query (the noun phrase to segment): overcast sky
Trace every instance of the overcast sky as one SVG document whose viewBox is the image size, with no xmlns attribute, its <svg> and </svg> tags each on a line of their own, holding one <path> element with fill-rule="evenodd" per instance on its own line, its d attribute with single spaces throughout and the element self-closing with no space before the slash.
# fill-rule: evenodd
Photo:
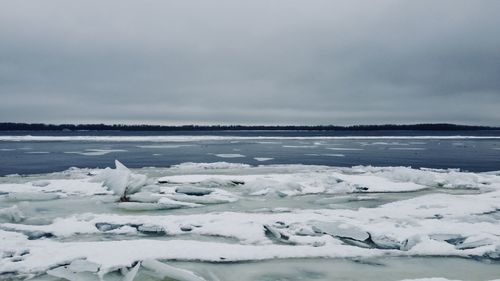
<svg viewBox="0 0 500 281">
<path fill-rule="evenodd" d="M 68 123 L 229 124 L 361 124 L 439 122 L 493 125 L 500 125 L 500 1 L 469 0 L 429 1 L 317 1 L 313 0 L 189 1 L 101 1 L 20 1 L 0 1 L 0 121 Z"/>
</svg>

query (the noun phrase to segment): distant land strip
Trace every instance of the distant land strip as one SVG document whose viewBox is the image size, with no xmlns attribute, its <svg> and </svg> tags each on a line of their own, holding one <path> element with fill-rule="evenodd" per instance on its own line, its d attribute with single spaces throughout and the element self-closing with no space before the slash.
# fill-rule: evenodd
<svg viewBox="0 0 500 281">
<path fill-rule="evenodd" d="M 482 126 L 465 125 L 442 123 L 434 123 L 412 124 L 398 125 L 394 124 L 374 125 L 355 125 L 347 126 L 325 125 L 300 126 L 292 125 L 181 125 L 177 126 L 155 125 L 135 125 L 115 124 L 111 125 L 105 124 L 55 124 L 33 123 L 24 123 L 4 122 L 0 124 L 0 131 L 78 131 L 82 130 L 101 131 L 240 131 L 251 130 L 274 131 L 376 131 L 386 131 L 409 130 L 432 131 L 459 131 L 496 130 L 500 130 L 500 127 Z"/>
</svg>

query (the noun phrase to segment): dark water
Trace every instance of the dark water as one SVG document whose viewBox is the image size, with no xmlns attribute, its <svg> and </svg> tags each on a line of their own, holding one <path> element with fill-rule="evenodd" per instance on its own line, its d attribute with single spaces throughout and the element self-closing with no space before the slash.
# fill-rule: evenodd
<svg viewBox="0 0 500 281">
<path fill-rule="evenodd" d="M 485 171 L 500 170 L 500 139 L 483 138 L 475 139 L 385 139 L 381 136 L 500 136 L 500 131 L 448 132 L 391 131 L 363 132 L 308 132 L 292 131 L 264 132 L 260 131 L 220 132 L 164 132 L 160 133 L 142 132 L 2 132 L 0 135 L 50 135 L 61 136 L 74 135 L 115 136 L 188 135 L 196 136 L 205 135 L 254 137 L 259 136 L 308 137 L 327 136 L 380 136 L 382 139 L 330 139 L 326 140 L 310 139 L 266 139 L 260 140 L 252 139 L 238 140 L 232 139 L 174 142 L 123 141 L 119 142 L 91 141 L 0 141 L 0 175 L 41 173 L 65 170 L 71 167 L 103 167 L 112 166 L 116 158 L 128 166 L 134 168 L 149 166 L 164 167 L 185 162 L 213 162 L 222 161 L 255 165 L 266 164 L 312 164 L 336 166 L 370 165 L 377 166 L 404 166 L 438 168 L 457 168 L 470 171 Z M 274 158 L 267 161 L 258 161 L 253 158 Z"/>
</svg>

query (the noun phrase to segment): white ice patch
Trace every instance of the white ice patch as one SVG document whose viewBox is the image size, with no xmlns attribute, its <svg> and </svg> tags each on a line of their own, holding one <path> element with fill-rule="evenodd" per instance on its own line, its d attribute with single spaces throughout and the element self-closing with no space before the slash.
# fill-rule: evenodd
<svg viewBox="0 0 500 281">
<path fill-rule="evenodd" d="M 194 146 L 195 145 L 187 144 L 166 144 L 162 145 L 141 145 L 137 146 L 138 148 L 155 149 L 170 149 L 177 148 Z"/>
<path fill-rule="evenodd" d="M 177 260 L 217 262 L 248 261 L 282 258 L 344 258 L 442 256 L 495 260 L 500 258 L 500 224 L 498 218 L 500 207 L 500 173 L 473 173 L 448 170 L 413 169 L 405 167 L 381 167 L 357 166 L 352 168 L 296 165 L 264 165 L 253 167 L 247 165 L 223 163 L 183 164 L 163 169 L 142 169 L 143 175 L 136 174 L 117 161 L 116 169 L 92 170 L 72 170 L 63 174 L 67 179 L 53 179 L 53 175 L 37 175 L 36 180 L 22 177 L 4 178 L 0 188 L 0 267 L 0 274 L 10 273 L 19 276 L 48 273 L 63 278 L 79 278 L 87 274 L 103 276 L 106 272 L 120 270 L 126 278 L 132 279 L 139 267 L 157 268 L 161 278 L 197 278 L 189 272 L 147 261 L 154 260 Z M 32 206 L 50 209 L 53 203 L 58 208 L 77 195 L 79 200 L 99 200 L 105 208 L 84 213 L 70 213 L 48 218 L 41 225 L 40 220 L 31 220 L 24 208 Z M 103 196 L 110 197 L 111 190 L 119 195 L 128 194 L 125 201 L 102 200 Z M 48 199 L 42 202 L 16 202 L 21 195 Z M 68 202 L 68 211 L 72 210 L 72 200 Z M 38 214 L 43 219 L 44 212 Z"/>
<path fill-rule="evenodd" d="M 389 150 L 402 150 L 417 151 L 426 150 L 426 148 L 412 147 L 390 147 Z"/>
<path fill-rule="evenodd" d="M 314 145 L 284 145 L 281 147 L 286 148 L 315 148 L 318 146 Z"/>
<path fill-rule="evenodd" d="M 360 142 L 358 143 L 364 146 L 389 146 L 387 145 L 396 146 L 406 146 L 410 145 L 410 143 L 404 142 L 382 142 L 378 141 L 380 142 Z"/>
<path fill-rule="evenodd" d="M 255 157 L 254 159 L 257 161 L 261 162 L 273 160 L 275 158 L 261 157 Z"/>
<path fill-rule="evenodd" d="M 225 182 L 229 185 L 233 183 L 242 183 L 244 187 L 253 193 L 260 189 L 269 188 L 284 196 L 323 193 L 367 192 L 391 192 L 414 191 L 428 188 L 429 187 L 411 182 L 393 181 L 386 178 L 369 174 L 357 175 L 342 174 L 337 172 L 332 171 L 328 173 L 323 171 L 317 172 L 309 172 L 286 174 L 267 174 L 245 175 L 224 175 L 202 174 L 167 176 L 159 179 L 160 182 L 177 183 L 187 183 L 203 185 L 204 182 L 217 181 L 222 183 Z"/>
<path fill-rule="evenodd" d="M 365 149 L 362 148 L 350 148 L 334 147 L 329 147 L 325 149 L 327 149 L 337 151 L 360 151 Z"/>
<path fill-rule="evenodd" d="M 305 154 L 303 155 L 310 156 L 316 156 L 320 157 L 324 156 L 331 157 L 345 157 L 345 154 Z"/>
<path fill-rule="evenodd" d="M 85 151 L 68 151 L 63 153 L 72 154 L 77 154 L 87 156 L 100 156 L 105 155 L 110 153 L 127 152 L 127 150 L 117 149 L 85 149 Z"/>
<path fill-rule="evenodd" d="M 102 182 L 103 186 L 104 186 L 111 190 L 116 195 L 121 197 L 138 192 L 147 182 L 147 178 L 145 175 L 137 174 L 132 173 L 129 169 L 117 160 L 115 162 L 116 169 L 105 168 L 105 169 L 95 177 L 93 179 L 94 182 Z"/>
<path fill-rule="evenodd" d="M 7 208 L 0 209 L 0 219 L 4 219 L 10 222 L 18 223 L 25 219 L 25 215 L 23 213 L 18 207 L 19 206 L 15 205 Z"/>
<path fill-rule="evenodd" d="M 182 172 L 186 173 L 194 171 L 207 170 L 220 170 L 237 169 L 248 168 L 251 166 L 247 164 L 237 163 L 221 162 L 203 163 L 199 163 L 187 162 L 185 163 L 179 164 L 171 166 L 171 169 L 176 169 Z"/>
<path fill-rule="evenodd" d="M 38 181 L 23 183 L 14 183 L 10 184 L 8 183 L 0 184 L 0 193 L 25 194 L 42 194 L 42 193 L 58 195 L 86 195 L 88 196 L 98 194 L 105 194 L 110 193 L 99 183 L 89 181 L 90 177 L 85 179 L 63 179 L 47 180 L 42 182 Z"/>
<path fill-rule="evenodd" d="M 213 154 L 216 156 L 222 158 L 239 158 L 246 157 L 245 155 L 239 154 Z"/>
</svg>

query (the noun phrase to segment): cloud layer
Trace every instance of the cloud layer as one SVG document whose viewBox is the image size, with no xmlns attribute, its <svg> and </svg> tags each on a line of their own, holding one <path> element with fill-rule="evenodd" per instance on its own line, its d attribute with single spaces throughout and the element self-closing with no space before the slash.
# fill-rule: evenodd
<svg viewBox="0 0 500 281">
<path fill-rule="evenodd" d="M 500 1 L 300 1 L 286 0 L 264 1 L 53 1 L 1 1 L 0 6 L 0 121 L 74 123 L 104 122 L 109 123 L 199 124 L 358 124 L 441 122 L 493 125 L 500 125 L 500 36 L 498 36 Z"/>
</svg>

